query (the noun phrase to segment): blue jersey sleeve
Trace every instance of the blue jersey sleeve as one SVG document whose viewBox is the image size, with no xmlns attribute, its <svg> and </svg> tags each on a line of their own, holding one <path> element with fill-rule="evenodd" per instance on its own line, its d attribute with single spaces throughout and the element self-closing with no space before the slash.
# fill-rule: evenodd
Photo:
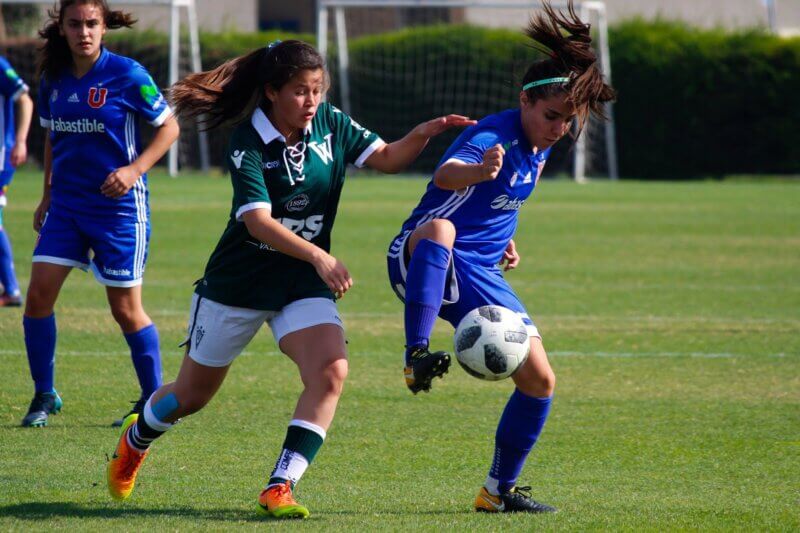
<svg viewBox="0 0 800 533">
<path fill-rule="evenodd" d="M 0 57 L 0 68 L 4 72 L 0 76 L 0 94 L 10 100 L 16 101 L 20 95 L 28 91 L 28 87 L 16 72 L 10 64 L 4 57 Z"/>
<path fill-rule="evenodd" d="M 455 159 L 464 163 L 471 164 L 478 164 L 482 163 L 484 153 L 491 147 L 497 144 L 502 144 L 499 134 L 493 130 L 479 130 L 472 136 L 464 141 L 462 145 L 451 154 L 448 159 Z"/>
<path fill-rule="evenodd" d="M 52 124 L 52 119 L 50 107 L 51 93 L 51 88 L 43 76 L 39 86 L 37 107 L 41 126 L 45 128 L 51 128 Z"/>
<path fill-rule="evenodd" d="M 152 125 L 158 128 L 166 121 L 172 113 L 168 104 L 148 72 L 140 64 L 135 64 L 129 74 L 130 81 L 123 93 L 125 106 L 140 115 Z"/>
</svg>

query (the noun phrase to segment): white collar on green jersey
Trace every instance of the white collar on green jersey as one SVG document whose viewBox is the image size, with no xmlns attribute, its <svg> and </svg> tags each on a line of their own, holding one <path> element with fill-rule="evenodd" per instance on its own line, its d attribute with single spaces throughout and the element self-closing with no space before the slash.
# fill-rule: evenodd
<svg viewBox="0 0 800 533">
<path fill-rule="evenodd" d="M 286 141 L 285 137 L 276 129 L 260 107 L 257 107 L 254 112 L 251 118 L 251 122 L 261 138 L 264 144 L 266 145 L 276 139 L 278 139 L 285 143 Z M 311 133 L 312 128 L 310 122 L 303 132 L 307 135 Z"/>
</svg>

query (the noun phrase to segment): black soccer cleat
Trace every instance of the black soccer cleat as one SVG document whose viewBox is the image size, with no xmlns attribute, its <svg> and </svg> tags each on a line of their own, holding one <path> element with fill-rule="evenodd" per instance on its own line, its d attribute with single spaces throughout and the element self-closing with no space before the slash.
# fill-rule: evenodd
<svg viewBox="0 0 800 533">
<path fill-rule="evenodd" d="M 412 393 L 416 394 L 421 391 L 429 392 L 431 388 L 433 378 L 437 377 L 441 378 L 449 369 L 451 358 L 447 352 L 439 351 L 431 353 L 424 347 L 414 348 L 414 350 L 409 357 L 410 361 L 410 365 L 404 368 L 404 375 L 406 384 Z"/>
<path fill-rule="evenodd" d="M 42 393 L 36 393 L 31 401 L 28 411 L 21 423 L 21 427 L 43 427 L 47 426 L 49 414 L 58 414 L 62 410 L 63 402 L 57 393 L 54 389 L 52 392 Z"/>
<path fill-rule="evenodd" d="M 132 409 L 127 413 L 123 415 L 120 419 L 114 420 L 111 425 L 113 427 L 121 427 L 123 424 L 125 419 L 132 414 L 142 415 L 144 407 L 146 403 L 147 399 L 141 398 L 139 400 L 130 402 L 133 404 Z"/>
<path fill-rule="evenodd" d="M 514 513 L 518 512 L 533 513 L 550 513 L 557 512 L 556 508 L 533 500 L 530 494 L 531 487 L 517 487 L 515 486 L 505 493 L 496 496 L 489 493 L 483 486 L 476 498 L 474 506 L 477 512 L 500 513 Z"/>
</svg>

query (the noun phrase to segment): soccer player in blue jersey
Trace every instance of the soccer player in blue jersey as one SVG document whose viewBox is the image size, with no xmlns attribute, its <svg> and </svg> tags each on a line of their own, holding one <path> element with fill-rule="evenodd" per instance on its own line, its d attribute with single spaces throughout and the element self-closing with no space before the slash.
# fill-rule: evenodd
<svg viewBox="0 0 800 533">
<path fill-rule="evenodd" d="M 111 53 L 102 46 L 102 38 L 108 29 L 131 26 L 134 22 L 128 13 L 110 10 L 105 0 L 62 0 L 40 34 L 46 41 L 42 49 L 40 69 L 42 76 L 38 108 L 41 124 L 48 129 L 44 154 L 44 195 L 34 214 L 34 228 L 38 233 L 23 320 L 26 348 L 36 392 L 22 426 L 45 426 L 49 415 L 60 410 L 62 402 L 54 387 L 54 366 L 56 339 L 56 323 L 53 309 L 60 290 L 72 268 L 91 269 L 96 279 L 105 286 L 110 309 L 128 344 L 141 389 L 141 399 L 133 408 L 138 411 L 151 393 L 162 384 L 158 331 L 142 307 L 141 287 L 147 255 L 150 230 L 146 173 L 165 153 L 180 133 L 175 117 L 146 70 L 131 59 Z M 157 128 L 151 142 L 142 150 L 138 126 L 140 117 Z"/>
<path fill-rule="evenodd" d="M 28 94 L 28 87 L 17 74 L 5 57 L 0 55 L 0 116 L 0 285 L 3 291 L 0 295 L 0 307 L 18 307 L 22 304 L 21 294 L 15 275 L 11 245 L 3 226 L 3 209 L 7 204 L 6 194 L 16 168 L 27 160 L 27 138 L 34 104 Z"/>
<path fill-rule="evenodd" d="M 279 456 L 258 501 L 259 510 L 275 518 L 306 518 L 310 511 L 294 499 L 293 490 L 323 444 L 334 415 L 348 369 L 344 332 L 335 301 L 351 288 L 353 280 L 343 263 L 330 254 L 331 234 L 348 165 L 365 166 L 384 172 L 399 172 L 416 158 L 431 137 L 452 127 L 475 124 L 465 117 L 450 115 L 420 124 L 401 139 L 389 144 L 322 99 L 327 83 L 324 61 L 316 50 L 304 42 L 292 40 L 274 44 L 231 60 L 213 70 L 191 75 L 172 87 L 172 100 L 179 114 L 204 116 L 209 127 L 235 123 L 227 156 L 233 192 L 229 221 L 196 287 L 191 307 L 185 357 L 176 381 L 162 386 L 146 403 L 143 414 L 128 416 L 108 468 L 108 492 L 119 501 L 131 496 L 138 471 L 152 444 L 181 418 L 202 409 L 219 390 L 233 362 L 266 321 L 281 351 L 297 365 L 303 386 Z M 264 416 L 276 416 L 271 405 Z"/>
<path fill-rule="evenodd" d="M 591 112 L 602 116 L 602 104 L 615 98 L 614 90 L 604 82 L 591 47 L 589 26 L 580 21 L 570 3 L 568 16 L 557 12 L 544 3 L 545 14 L 534 17 L 525 33 L 551 57 L 531 64 L 522 81 L 518 108 L 490 115 L 462 133 L 443 156 L 422 199 L 389 247 L 388 258 L 389 277 L 393 289 L 405 304 L 406 351 L 405 376 L 407 385 L 413 393 L 430 390 L 432 379 L 448 372 L 450 354 L 429 351 L 429 339 L 437 314 L 455 327 L 469 311 L 484 305 L 501 305 L 519 314 L 528 327 L 531 352 L 525 364 L 511 377 L 516 387 L 500 419 L 495 438 L 495 451 L 489 474 L 476 499 L 475 510 L 489 512 L 553 512 L 555 508 L 532 500 L 528 487 L 516 487 L 517 478 L 530 451 L 539 436 L 550 409 L 555 380 L 539 332 L 500 270 L 516 269 L 521 259 L 513 241 L 519 210 L 535 188 L 552 146 L 568 132 L 576 119 L 581 126 Z"/>
</svg>

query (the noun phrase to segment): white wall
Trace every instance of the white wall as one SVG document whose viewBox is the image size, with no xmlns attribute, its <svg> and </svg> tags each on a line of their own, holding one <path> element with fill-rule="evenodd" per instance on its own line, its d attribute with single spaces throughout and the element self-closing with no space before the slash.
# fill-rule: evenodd
<svg viewBox="0 0 800 533">
<path fill-rule="evenodd" d="M 258 0 L 196 0 L 196 6 L 199 24 L 202 30 L 218 31 L 233 29 L 244 32 L 250 32 L 258 30 L 258 15 L 257 8 Z M 169 25 L 170 8 L 165 6 L 147 6 L 126 4 L 122 2 L 111 2 L 112 9 L 122 9 L 133 13 L 140 20 L 134 28 L 145 29 L 151 28 L 167 32 Z M 187 24 L 185 9 L 181 9 L 182 23 Z"/>
<path fill-rule="evenodd" d="M 648 19 L 660 16 L 669 19 L 681 19 L 696 25 L 707 27 L 719 25 L 736 28 L 758 26 L 767 27 L 767 18 L 764 0 L 605 0 L 610 23 L 637 16 Z M 492 10 L 469 8 L 466 15 L 468 20 L 475 24 L 510 27 L 522 26 L 527 19 L 529 11 L 500 9 Z M 800 28 L 800 0 L 776 0 L 778 29 L 787 32 Z"/>
</svg>

